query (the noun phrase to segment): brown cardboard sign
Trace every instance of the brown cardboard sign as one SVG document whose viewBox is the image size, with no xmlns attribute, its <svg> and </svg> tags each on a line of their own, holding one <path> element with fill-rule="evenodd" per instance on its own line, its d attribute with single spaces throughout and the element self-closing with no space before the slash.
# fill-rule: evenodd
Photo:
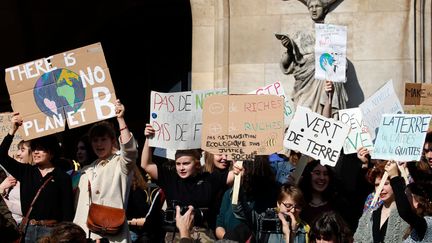
<svg viewBox="0 0 432 243">
<path fill-rule="evenodd" d="M 273 95 L 220 95 L 208 97 L 204 102 L 203 117 L 202 140 L 201 147 L 206 151 L 216 154 L 226 154 L 229 159 L 242 161 L 253 159 L 255 155 L 265 155 L 281 151 L 283 147 L 284 117 L 284 98 Z"/>
<path fill-rule="evenodd" d="M 11 128 L 11 124 L 10 122 L 12 117 L 12 113 L 0 113 L 0 141 L 4 141 L 3 140 L 10 130 Z M 17 147 L 18 143 L 22 140 L 22 137 L 18 130 L 14 135 L 13 141 L 9 149 L 8 153 L 10 157 L 14 157 L 18 149 Z"/>
<path fill-rule="evenodd" d="M 405 83 L 405 105 L 432 105 L 432 84 L 418 83 Z"/>
<path fill-rule="evenodd" d="M 23 118 L 22 134 L 24 139 L 27 140 L 63 131 L 64 131 L 66 123 L 70 129 L 110 118 L 115 116 L 115 107 L 114 103 L 116 99 L 114 88 L 100 42 L 91 45 L 43 58 L 30 62 L 12 67 L 6 69 L 6 83 L 11 99 L 13 110 L 20 112 Z"/>
<path fill-rule="evenodd" d="M 424 105 L 405 105 L 404 108 L 405 113 L 408 114 L 432 114 L 432 106 Z M 429 125 L 429 131 L 432 131 L 432 121 Z"/>
</svg>

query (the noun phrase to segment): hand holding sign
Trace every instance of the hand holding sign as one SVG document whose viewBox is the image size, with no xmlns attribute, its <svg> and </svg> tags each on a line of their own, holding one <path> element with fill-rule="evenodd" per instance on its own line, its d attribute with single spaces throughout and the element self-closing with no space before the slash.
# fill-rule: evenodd
<svg viewBox="0 0 432 243">
<path fill-rule="evenodd" d="M 115 111 L 117 118 L 123 118 L 124 116 L 125 108 L 123 104 L 121 103 L 119 99 L 117 99 L 115 103 Z"/>
<path fill-rule="evenodd" d="M 10 135 L 14 135 L 18 129 L 23 123 L 23 121 L 22 117 L 21 117 L 19 112 L 14 112 L 13 114 L 12 112 L 11 124 L 11 128 Z"/>
<path fill-rule="evenodd" d="M 385 170 L 388 174 L 389 178 L 391 179 L 399 175 L 399 170 L 397 165 L 396 162 L 392 161 L 388 161 L 386 165 L 385 166 Z"/>
<path fill-rule="evenodd" d="M 155 133 L 155 129 L 151 126 L 153 125 L 148 124 L 147 123 L 144 131 L 144 134 L 147 139 L 154 137 Z"/>
<path fill-rule="evenodd" d="M 368 149 L 364 147 L 362 147 L 358 149 L 357 154 L 358 159 L 362 162 L 362 168 L 368 168 L 369 158 L 370 160 L 370 154 Z"/>
</svg>

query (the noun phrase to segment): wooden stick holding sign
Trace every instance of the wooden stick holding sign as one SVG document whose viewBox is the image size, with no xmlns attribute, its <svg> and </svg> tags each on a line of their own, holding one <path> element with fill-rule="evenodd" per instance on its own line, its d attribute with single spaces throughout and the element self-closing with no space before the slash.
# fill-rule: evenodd
<svg viewBox="0 0 432 243">
<path fill-rule="evenodd" d="M 235 174 L 233 187 L 232 200 L 232 204 L 237 205 L 238 203 L 238 198 L 241 181 L 241 173 L 240 173 L 236 175 Z M 237 161 L 236 164 L 236 166 L 238 166 L 242 168 L 243 164 L 243 161 Z"/>
<path fill-rule="evenodd" d="M 307 164 L 311 159 L 311 157 L 302 154 L 298 162 L 297 163 L 296 167 L 294 171 L 291 175 L 291 177 L 293 177 L 295 185 L 298 185 L 300 179 Z"/>
<path fill-rule="evenodd" d="M 374 198 L 373 199 L 371 205 L 372 206 L 376 204 L 378 200 L 378 198 L 383 188 L 385 183 L 388 178 L 389 175 L 388 174 L 386 170 L 383 175 L 380 183 L 375 192 Z"/>
<path fill-rule="evenodd" d="M 401 175 L 404 179 L 405 180 L 405 184 L 407 185 L 409 184 L 408 175 L 407 171 L 405 170 L 406 168 L 401 165 L 402 164 L 396 162 L 399 170 L 401 174 Z"/>
</svg>

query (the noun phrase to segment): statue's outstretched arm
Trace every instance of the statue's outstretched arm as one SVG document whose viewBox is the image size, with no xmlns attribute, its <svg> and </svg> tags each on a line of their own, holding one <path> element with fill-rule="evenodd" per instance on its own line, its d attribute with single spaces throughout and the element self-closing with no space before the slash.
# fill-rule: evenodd
<svg viewBox="0 0 432 243">
<path fill-rule="evenodd" d="M 276 38 L 280 40 L 282 45 L 286 48 L 286 52 L 283 53 L 282 57 L 280 62 L 282 71 L 286 74 L 290 73 L 292 68 L 292 65 L 295 60 L 293 43 L 289 36 L 284 34 L 275 34 Z"/>
</svg>

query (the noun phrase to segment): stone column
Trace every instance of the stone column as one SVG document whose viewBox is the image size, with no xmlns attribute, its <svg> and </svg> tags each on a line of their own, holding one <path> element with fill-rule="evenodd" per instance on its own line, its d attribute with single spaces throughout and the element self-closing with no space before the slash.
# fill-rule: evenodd
<svg viewBox="0 0 432 243">
<path fill-rule="evenodd" d="M 191 0 L 192 24 L 192 72 L 191 76 L 192 80 L 192 90 L 210 89 L 214 88 L 215 64 L 215 0 Z"/>
</svg>

